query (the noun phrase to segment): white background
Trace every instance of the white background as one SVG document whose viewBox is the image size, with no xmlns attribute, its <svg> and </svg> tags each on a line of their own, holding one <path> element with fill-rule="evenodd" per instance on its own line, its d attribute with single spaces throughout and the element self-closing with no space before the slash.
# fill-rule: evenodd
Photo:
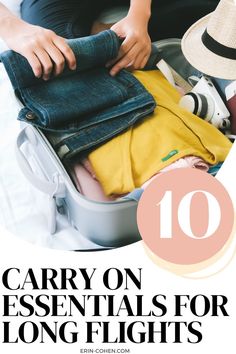
<svg viewBox="0 0 236 354">
<path fill-rule="evenodd" d="M 133 345 L 129 343 L 125 345 L 96 345 L 87 347 L 86 344 L 77 343 L 72 345 L 66 344 L 38 344 L 19 344 L 6 345 L 2 343 L 2 326 L 0 322 L 0 352 L 6 354 L 21 353 L 19 354 L 50 352 L 78 354 L 81 348 L 109 348 L 113 349 L 122 347 L 130 349 L 133 354 L 145 353 L 152 354 L 160 353 L 191 354 L 208 352 L 218 354 L 224 352 L 228 354 L 234 354 L 236 349 L 236 340 L 235 336 L 236 320 L 235 279 L 236 259 L 233 255 L 235 251 L 235 238 L 228 253 L 216 264 L 203 271 L 188 277 L 178 276 L 162 268 L 151 261 L 146 252 L 141 242 L 117 250 L 86 253 L 79 253 L 50 250 L 41 246 L 48 246 L 56 248 L 66 244 L 69 249 L 73 249 L 77 243 L 76 235 L 63 235 L 59 234 L 51 239 L 43 226 L 46 222 L 45 217 L 38 213 L 37 205 L 41 206 L 44 202 L 43 197 L 29 186 L 19 172 L 12 163 L 14 159 L 14 141 L 19 128 L 15 120 L 18 110 L 14 103 L 15 99 L 12 95 L 12 90 L 2 66 L 0 72 L 0 143 L 0 182 L 3 182 L 4 187 L 1 191 L 2 184 L 0 184 L 0 223 L 6 225 L 14 234 L 14 228 L 18 229 L 20 238 L 12 235 L 0 226 L 0 273 L 10 267 L 19 267 L 23 273 L 32 266 L 38 275 L 41 267 L 62 268 L 97 268 L 96 282 L 93 287 L 93 293 L 107 293 L 101 281 L 103 272 L 109 267 L 118 267 L 122 272 L 124 268 L 130 268 L 136 273 L 138 268 L 143 268 L 142 290 L 138 291 L 133 287 L 127 292 L 122 288 L 115 292 L 118 298 L 127 293 L 131 298 L 136 294 L 144 294 L 148 307 L 148 300 L 156 294 L 165 294 L 167 298 L 168 311 L 169 315 L 162 320 L 173 321 L 173 294 L 187 294 L 191 296 L 198 294 L 203 294 L 209 297 L 213 294 L 221 294 L 228 297 L 228 303 L 227 307 L 230 317 L 213 318 L 209 316 L 201 319 L 202 325 L 203 341 L 199 344 L 171 344 L 173 331 L 170 331 L 169 344 L 145 344 Z M 234 146 L 218 176 L 229 192 L 236 207 L 236 146 Z M 187 307 L 183 320 L 189 322 L 197 320 Z M 2 316 L 2 295 L 7 291 L 1 286 L 0 308 L 1 322 L 4 320 Z M 6 5 L 19 5 L 20 1 L 5 1 Z M 8 199 L 10 193 L 16 197 L 12 200 Z M 25 240 L 32 240 L 36 245 L 30 244 Z M 40 239 L 40 247 L 36 242 Z M 20 323 L 28 319 L 20 319 Z M 104 322 L 109 319 L 103 317 Z M 187 338 L 184 334 L 183 341 Z M 22 186 L 20 191 L 18 185 Z"/>
</svg>

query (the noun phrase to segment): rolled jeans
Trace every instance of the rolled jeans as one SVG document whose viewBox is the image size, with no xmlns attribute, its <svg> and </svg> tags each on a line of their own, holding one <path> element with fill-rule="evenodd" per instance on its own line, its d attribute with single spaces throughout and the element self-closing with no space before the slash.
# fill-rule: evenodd
<svg viewBox="0 0 236 354">
<path fill-rule="evenodd" d="M 156 104 L 154 98 L 132 74 L 123 70 L 113 78 L 104 64 L 117 56 L 121 42 L 113 31 L 107 30 L 96 35 L 67 41 L 75 54 L 77 61 L 77 70 L 73 71 L 66 68 L 61 75 L 46 82 L 35 77 L 29 64 L 23 56 L 12 51 L 7 51 L 2 54 L 1 58 L 17 95 L 25 106 L 19 113 L 18 119 L 40 128 L 48 133 L 48 137 L 61 159 L 68 159 L 83 152 L 93 149 L 126 129 L 142 118 L 154 111 Z"/>
</svg>

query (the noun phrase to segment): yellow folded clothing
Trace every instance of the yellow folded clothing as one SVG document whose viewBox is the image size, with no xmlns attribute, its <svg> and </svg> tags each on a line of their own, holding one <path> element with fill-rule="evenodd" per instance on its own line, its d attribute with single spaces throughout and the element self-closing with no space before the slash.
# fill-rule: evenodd
<svg viewBox="0 0 236 354">
<path fill-rule="evenodd" d="M 232 145 L 230 141 L 218 130 L 210 124 L 181 108 L 178 104 L 180 96 L 176 89 L 172 87 L 159 71 L 137 71 L 133 74 L 146 88 L 154 97 L 157 103 L 157 107 L 152 115 L 150 115 L 127 131 L 114 138 L 89 154 L 89 160 L 92 165 L 97 178 L 101 184 L 106 195 L 117 194 L 115 195 L 125 194 L 139 187 L 152 176 L 181 157 L 190 155 L 200 157 L 210 164 L 214 164 L 224 161 Z"/>
</svg>

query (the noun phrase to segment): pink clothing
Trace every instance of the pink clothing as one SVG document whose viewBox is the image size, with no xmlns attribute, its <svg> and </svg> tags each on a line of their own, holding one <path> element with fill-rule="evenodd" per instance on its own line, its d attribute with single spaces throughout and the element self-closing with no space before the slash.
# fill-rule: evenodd
<svg viewBox="0 0 236 354">
<path fill-rule="evenodd" d="M 85 196 L 89 199 L 96 201 L 103 202 L 113 201 L 114 199 L 105 195 L 103 190 L 99 182 L 90 174 L 86 168 L 79 163 L 77 163 L 77 164 L 73 166 L 72 176 L 76 186 L 78 190 L 81 194 Z"/>
<path fill-rule="evenodd" d="M 113 201 L 122 196 L 107 197 L 104 192 L 100 184 L 95 175 L 91 164 L 88 159 L 84 159 L 79 163 L 75 164 L 71 173 L 75 184 L 79 192 L 83 195 L 92 200 L 102 202 L 106 202 Z M 179 168 L 196 168 L 201 170 L 207 172 L 209 168 L 209 166 L 205 161 L 198 157 L 192 156 L 187 156 L 176 161 L 163 169 L 158 173 L 152 177 L 140 187 L 144 189 L 151 183 L 153 179 L 157 178 L 160 173 L 167 172 L 174 169 Z"/>
<path fill-rule="evenodd" d="M 207 163 L 201 158 L 193 156 L 187 156 L 182 158 L 181 158 L 163 169 L 159 172 L 165 172 L 178 168 L 196 168 L 206 172 L 209 170 L 209 164 Z"/>
<path fill-rule="evenodd" d="M 88 158 L 83 158 L 80 163 L 84 166 L 84 167 L 90 174 L 95 180 L 96 178 L 96 176 L 93 169 L 92 165 L 89 160 Z"/>
<path fill-rule="evenodd" d="M 163 169 L 157 174 L 152 177 L 141 186 L 141 188 L 145 189 L 151 182 L 154 179 L 159 175 L 159 173 L 171 171 L 171 170 L 179 168 L 196 168 L 206 172 L 209 170 L 209 164 L 207 163 L 202 159 L 198 157 L 192 156 L 187 156 L 182 158 L 181 158 Z"/>
</svg>

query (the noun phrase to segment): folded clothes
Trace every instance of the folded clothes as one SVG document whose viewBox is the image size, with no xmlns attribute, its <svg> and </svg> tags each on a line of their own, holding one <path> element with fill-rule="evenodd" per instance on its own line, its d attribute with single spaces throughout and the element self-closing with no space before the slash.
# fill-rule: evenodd
<svg viewBox="0 0 236 354">
<path fill-rule="evenodd" d="M 20 94 L 22 89 L 37 86 L 38 90 L 42 84 L 45 90 L 52 91 L 48 87 L 52 81 L 60 82 L 69 76 L 73 77 L 77 73 L 89 70 L 98 67 L 105 66 L 107 60 L 111 59 L 117 56 L 120 45 L 119 39 L 113 31 L 110 30 L 104 31 L 96 35 L 86 37 L 67 40 L 68 44 L 74 52 L 77 62 L 76 71 L 71 70 L 66 66 L 60 76 L 56 78 L 52 77 L 50 81 L 46 82 L 42 79 L 36 78 L 27 60 L 22 55 L 10 50 L 1 53 L 1 59 L 6 69 L 14 89 L 19 91 Z"/>
<path fill-rule="evenodd" d="M 219 171 L 223 164 L 224 163 L 219 163 L 215 165 L 210 167 L 208 171 L 208 173 L 212 175 L 212 176 L 216 176 L 216 175 Z"/>
<path fill-rule="evenodd" d="M 153 114 L 142 122 L 137 124 L 131 128 L 90 153 L 88 157 L 97 178 L 107 196 L 114 195 L 123 195 L 130 192 L 136 188 L 140 187 L 149 179 L 157 173 L 181 158 L 185 156 L 195 156 L 200 158 L 210 165 L 214 165 L 225 160 L 232 144 L 223 134 L 212 125 L 180 107 L 178 103 L 180 97 L 178 93 L 167 81 L 159 71 L 137 71 L 134 74 L 143 84 L 154 97 L 158 101 L 158 105 Z"/>
<path fill-rule="evenodd" d="M 208 171 L 210 167 L 208 163 L 207 163 L 201 158 L 194 156 L 188 156 L 181 158 L 168 166 L 167 166 L 161 170 L 160 171 L 159 173 L 153 176 L 147 181 L 142 185 L 143 190 L 144 189 L 161 173 L 167 172 L 175 169 L 182 168 L 194 168 L 199 169 L 205 172 L 207 172 Z"/>
<path fill-rule="evenodd" d="M 18 119 L 38 127 L 48 132 L 47 136 L 61 159 L 69 159 L 85 150 L 90 150 L 126 129 L 140 119 L 153 111 L 156 105 L 154 98 L 133 75 L 124 70 L 114 77 L 109 74 L 109 69 L 105 68 L 106 63 L 117 56 L 121 42 L 115 32 L 108 30 L 93 36 L 68 40 L 69 45 L 75 54 L 77 61 L 77 69 L 73 71 L 66 68 L 59 77 L 53 77 L 48 81 L 36 78 L 27 60 L 19 54 L 12 51 L 4 52 L 1 57 L 16 93 L 25 106 L 20 112 Z"/>
<path fill-rule="evenodd" d="M 191 156 L 187 156 L 178 160 L 166 167 L 157 174 L 153 176 L 140 187 L 142 188 L 137 188 L 132 191 L 124 196 L 114 195 L 110 196 L 106 196 L 101 185 L 97 179 L 92 166 L 90 162 L 87 158 L 82 159 L 79 163 L 76 163 L 70 167 L 70 173 L 75 184 L 79 192 L 86 197 L 91 200 L 101 202 L 110 202 L 116 200 L 131 200 L 138 201 L 146 187 L 163 172 L 167 172 L 174 169 L 181 168 L 196 168 L 206 172 L 209 170 L 209 165 L 199 157 Z"/>
<path fill-rule="evenodd" d="M 115 198 L 109 197 L 106 196 L 103 190 L 101 185 L 86 169 L 82 164 L 78 163 L 73 166 L 70 170 L 71 175 L 76 187 L 81 194 L 85 196 L 89 199 L 94 201 L 105 202 L 111 201 L 115 200 Z"/>
<path fill-rule="evenodd" d="M 82 163 L 76 163 L 69 168 L 69 172 L 75 185 L 77 189 L 82 195 L 91 200 L 99 202 L 112 202 L 116 200 L 122 200 L 120 199 L 138 201 L 142 195 L 143 189 L 139 188 L 124 196 L 106 196 L 103 190 L 101 185 L 94 175 L 90 165 L 89 161 L 85 159 Z"/>
</svg>

